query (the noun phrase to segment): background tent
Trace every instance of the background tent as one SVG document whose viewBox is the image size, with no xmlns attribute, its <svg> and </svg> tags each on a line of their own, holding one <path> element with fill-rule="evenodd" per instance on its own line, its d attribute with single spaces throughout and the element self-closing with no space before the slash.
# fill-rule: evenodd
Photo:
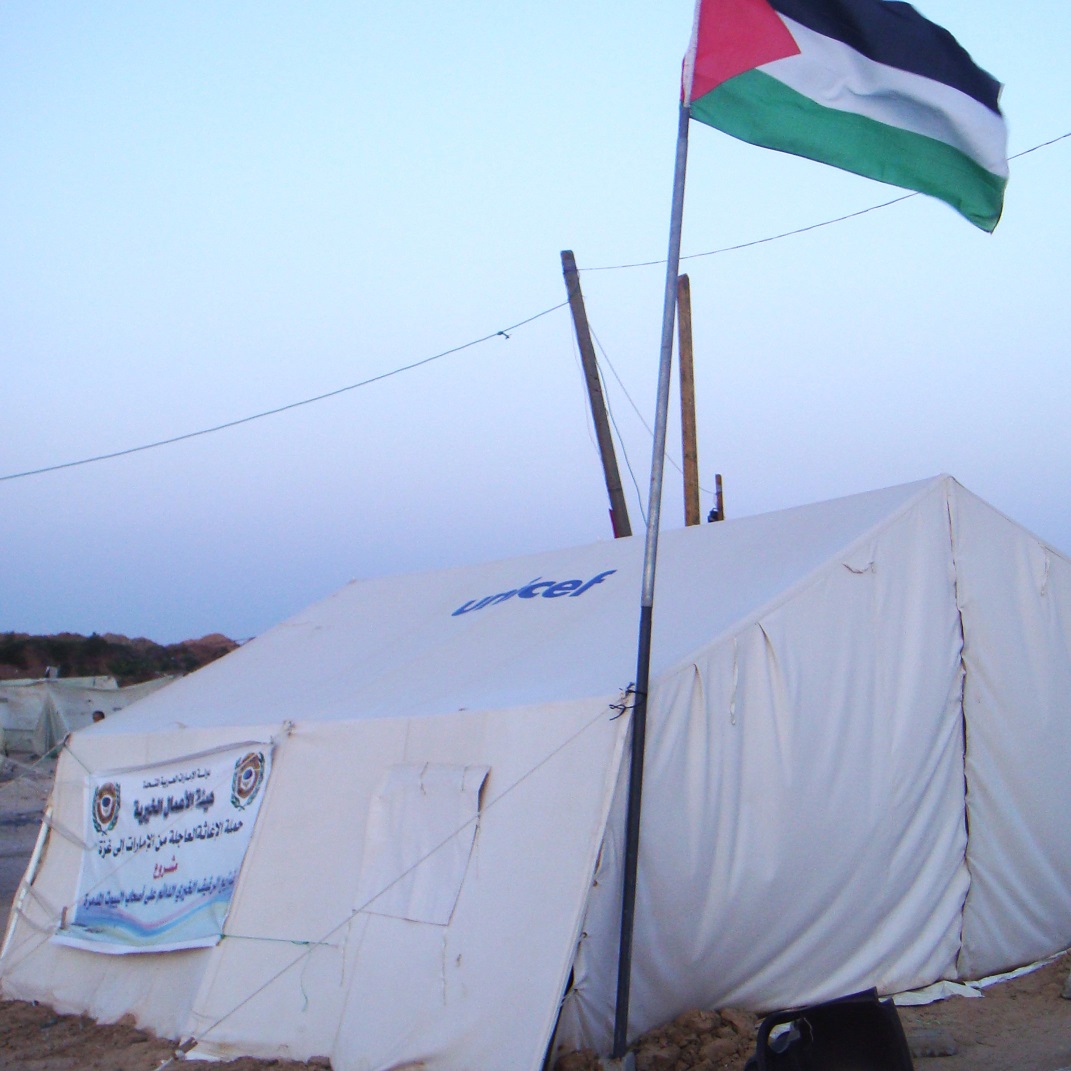
<svg viewBox="0 0 1071 1071">
<path fill-rule="evenodd" d="M 33 679 L 0 681 L 0 743 L 5 751 L 23 751 L 39 756 L 46 754 L 58 745 L 68 733 L 91 725 L 93 711 L 101 710 L 108 717 L 167 684 L 174 678 L 170 676 L 119 688 L 113 676 Z"/>
<path fill-rule="evenodd" d="M 62 756 L 41 848 L 17 900 L 0 965 L 4 993 L 114 1020 L 127 1013 L 163 1035 L 196 1037 L 203 1052 L 330 1057 L 335 1068 L 539 1068 L 560 1013 L 558 1044 L 609 1047 L 614 987 L 629 683 L 632 678 L 642 540 L 630 539 L 476 567 L 354 583 L 226 657 L 71 740 Z M 664 534 L 659 565 L 630 1033 L 635 1034 L 691 1006 L 791 1006 L 877 985 L 884 993 L 985 974 L 1031 961 L 1071 945 L 1071 788 L 1065 773 L 1071 761 L 1071 563 L 945 477 L 797 509 Z M 272 769 L 221 941 L 210 949 L 114 956 L 62 946 L 49 938 L 70 916 L 83 854 L 87 773 L 150 764 L 253 740 L 269 742 Z"/>
</svg>

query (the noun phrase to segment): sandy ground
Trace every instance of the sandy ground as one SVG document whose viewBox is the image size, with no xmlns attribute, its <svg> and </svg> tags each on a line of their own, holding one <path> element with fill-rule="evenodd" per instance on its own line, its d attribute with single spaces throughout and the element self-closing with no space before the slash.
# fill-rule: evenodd
<svg viewBox="0 0 1071 1071">
<path fill-rule="evenodd" d="M 931 1005 L 899 1010 L 918 1071 L 1071 1071 L 1071 1001 L 1060 996 L 1071 968 L 1071 956 L 1066 956 L 1033 973 L 988 988 L 980 999 L 954 998 Z M 0 1002 L 0 1071 L 153 1071 L 184 1066 L 174 1040 L 156 1038 L 130 1024 L 99 1025 L 84 1017 L 56 1014 L 44 1006 L 14 1000 Z M 754 1043 L 754 1019 L 743 1013 L 694 1011 L 641 1039 L 637 1047 L 637 1071 L 741 1071 Z M 4 920 L 34 845 L 53 770 L 49 762 L 28 770 L 5 762 L 0 772 L 0 918 Z M 313 1065 L 245 1058 L 225 1065 L 229 1071 L 293 1071 Z M 597 1071 L 593 1054 L 574 1054 L 558 1061 L 558 1071 Z"/>
<path fill-rule="evenodd" d="M 956 998 L 921 1007 L 899 1010 L 909 1039 L 934 1031 L 947 1033 L 956 1042 L 956 1055 L 914 1059 L 918 1071 L 1071 1071 L 1071 1000 L 1060 996 L 1071 968 L 1071 955 L 1065 955 L 1033 973 L 988 987 L 980 999 Z"/>
</svg>

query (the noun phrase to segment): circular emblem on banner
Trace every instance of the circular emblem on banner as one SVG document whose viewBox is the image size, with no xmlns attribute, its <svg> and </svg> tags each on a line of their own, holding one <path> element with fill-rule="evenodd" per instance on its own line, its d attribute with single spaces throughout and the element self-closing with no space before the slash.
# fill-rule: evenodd
<svg viewBox="0 0 1071 1071">
<path fill-rule="evenodd" d="M 99 786 L 94 793 L 92 811 L 93 824 L 97 832 L 102 834 L 110 831 L 117 823 L 120 805 L 120 787 L 117 783 L 108 782 Z"/>
<path fill-rule="evenodd" d="M 244 809 L 250 805 L 257 796 L 265 776 L 265 762 L 263 753 L 251 753 L 247 754 L 236 763 L 232 783 L 231 804 L 239 809 Z"/>
</svg>

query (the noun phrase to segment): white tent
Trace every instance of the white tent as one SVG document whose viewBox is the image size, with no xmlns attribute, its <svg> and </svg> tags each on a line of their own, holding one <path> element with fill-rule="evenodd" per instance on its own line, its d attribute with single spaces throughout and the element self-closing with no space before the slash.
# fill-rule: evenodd
<svg viewBox="0 0 1071 1071">
<path fill-rule="evenodd" d="M 630 539 L 476 567 L 354 583 L 228 656 L 70 740 L 58 768 L 49 821 L 14 910 L 0 966 L 3 993 L 114 1020 L 127 1013 L 163 1035 L 197 1039 L 201 1052 L 330 1058 L 337 1071 L 413 1067 L 452 1069 L 537 1069 L 558 1022 L 558 1045 L 610 1047 L 629 720 L 625 690 L 633 676 L 642 539 Z M 1071 946 L 1071 562 L 944 477 L 831 502 L 663 534 L 658 573 L 630 1035 L 694 1006 L 786 1007 L 876 986 L 885 993 L 991 974 Z M 63 945 L 79 895 L 91 785 L 119 770 L 187 759 L 188 771 L 140 780 L 145 786 L 208 775 L 212 750 L 253 741 L 272 768 L 220 941 L 212 947 L 117 956 Z"/>
<path fill-rule="evenodd" d="M 68 733 L 89 726 L 95 710 L 110 716 L 170 682 L 170 676 L 119 688 L 113 676 L 90 677 L 26 679 L 0 681 L 0 751 L 24 751 L 40 756 L 46 754 L 58 745 Z"/>
</svg>

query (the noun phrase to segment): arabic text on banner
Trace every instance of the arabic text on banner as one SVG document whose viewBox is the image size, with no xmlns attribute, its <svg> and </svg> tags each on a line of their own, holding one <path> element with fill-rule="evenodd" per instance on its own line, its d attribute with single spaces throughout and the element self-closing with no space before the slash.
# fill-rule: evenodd
<svg viewBox="0 0 1071 1071">
<path fill-rule="evenodd" d="M 271 763 L 271 745 L 256 742 L 164 764 L 87 777 L 83 856 L 75 907 L 53 940 L 94 951 L 116 953 L 159 951 L 212 946 L 219 941 L 237 880 L 264 794 Z"/>
</svg>

